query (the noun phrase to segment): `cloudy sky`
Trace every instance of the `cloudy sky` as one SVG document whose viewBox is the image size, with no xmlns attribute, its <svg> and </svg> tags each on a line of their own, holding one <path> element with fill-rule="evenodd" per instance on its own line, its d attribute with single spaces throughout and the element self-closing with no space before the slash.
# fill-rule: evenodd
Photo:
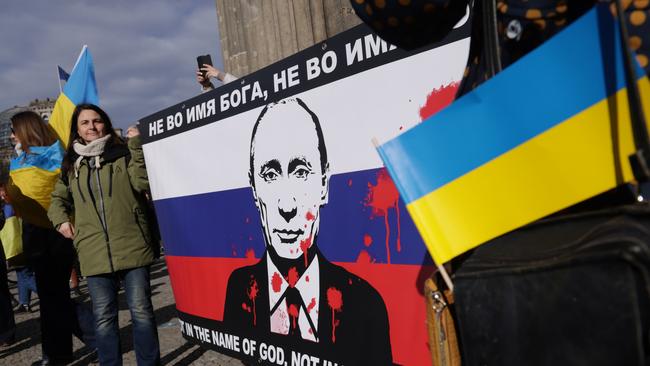
<svg viewBox="0 0 650 366">
<path fill-rule="evenodd" d="M 215 0 L 140 0 L 136 1 L 114 0 L 109 1 L 73 0 L 58 1 L 40 0 L 3 0 L 0 7 L 0 111 L 15 105 L 25 105 L 32 99 L 56 98 L 59 93 L 57 64 L 70 72 L 83 45 L 88 45 L 93 57 L 101 104 L 117 127 L 125 127 L 145 116 L 200 93 L 200 88 L 194 77 L 197 55 L 210 53 L 216 67 L 222 66 Z"/>
</svg>

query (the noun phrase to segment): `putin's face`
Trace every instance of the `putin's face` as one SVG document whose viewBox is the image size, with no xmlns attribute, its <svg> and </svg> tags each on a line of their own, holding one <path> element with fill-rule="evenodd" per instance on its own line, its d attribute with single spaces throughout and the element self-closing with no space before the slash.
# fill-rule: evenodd
<svg viewBox="0 0 650 366">
<path fill-rule="evenodd" d="M 252 170 L 251 177 L 256 204 L 259 210 L 267 245 L 271 245 L 281 257 L 291 259 L 299 258 L 312 244 L 318 232 L 320 207 L 327 202 L 327 172 L 322 169 L 315 125 L 310 116 L 300 105 L 294 102 L 275 105 L 268 110 L 259 125 L 251 147 Z"/>
</svg>

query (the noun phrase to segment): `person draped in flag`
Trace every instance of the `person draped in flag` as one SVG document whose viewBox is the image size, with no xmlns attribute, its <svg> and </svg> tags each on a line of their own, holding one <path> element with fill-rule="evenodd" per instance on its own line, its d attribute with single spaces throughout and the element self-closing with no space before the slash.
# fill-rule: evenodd
<svg viewBox="0 0 650 366">
<path fill-rule="evenodd" d="M 73 112 L 68 149 L 65 156 L 62 171 L 52 194 L 52 201 L 48 213 L 49 218 L 62 235 L 74 241 L 81 268 L 81 273 L 85 276 L 92 301 L 96 324 L 97 347 L 100 365 L 122 365 L 118 318 L 118 292 L 123 282 L 133 325 L 133 341 L 138 365 L 156 365 L 160 363 L 159 343 L 151 296 L 149 265 L 154 261 L 154 249 L 155 243 L 151 234 L 145 196 L 149 186 L 139 134 L 135 131 L 126 143 L 117 135 L 106 112 L 94 104 L 79 104 Z"/>
<path fill-rule="evenodd" d="M 72 267 L 73 255 L 72 242 L 56 232 L 47 217 L 47 208 L 49 204 L 49 196 L 60 167 L 63 156 L 63 148 L 54 133 L 37 113 L 30 111 L 16 113 L 11 119 L 12 141 L 16 146 L 17 156 L 10 161 L 10 180 L 6 190 L 17 213 L 23 220 L 23 249 L 25 257 L 34 271 L 40 303 L 40 320 L 43 358 L 39 364 L 62 364 L 72 361 L 72 335 L 74 334 L 94 349 L 92 325 L 79 323 L 75 305 L 70 298 L 68 283 Z"/>
</svg>

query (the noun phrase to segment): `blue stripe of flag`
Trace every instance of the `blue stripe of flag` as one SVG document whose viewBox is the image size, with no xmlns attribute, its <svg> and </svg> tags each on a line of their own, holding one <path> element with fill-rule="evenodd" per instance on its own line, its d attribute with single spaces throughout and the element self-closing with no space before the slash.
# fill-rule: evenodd
<svg viewBox="0 0 650 366">
<path fill-rule="evenodd" d="M 99 98 L 96 85 L 92 55 L 86 46 L 84 48 L 68 80 L 63 89 L 63 93 L 69 98 L 72 103 L 76 105 L 84 103 L 91 103 L 97 105 L 99 104 Z"/>
<path fill-rule="evenodd" d="M 263 253 L 265 246 L 259 214 L 253 200 L 251 188 L 246 188 L 159 200 L 154 201 L 166 254 L 177 256 L 243 258 L 248 250 L 252 250 L 258 258 Z M 386 222 L 383 216 L 373 216 L 372 208 L 364 204 L 368 191 L 368 184 L 376 184 L 377 169 L 333 175 L 330 182 L 329 203 L 321 209 L 320 230 L 317 244 L 322 253 L 331 261 L 342 262 L 356 262 L 363 250 L 377 263 L 387 263 L 386 246 Z M 421 239 L 402 202 L 399 202 L 400 215 L 398 224 L 397 211 L 390 208 L 388 216 L 388 240 L 391 252 L 391 263 L 420 265 L 424 263 L 431 264 L 431 260 Z M 372 238 L 372 243 L 368 245 L 364 242 L 365 234 Z M 397 251 L 398 233 L 401 241 L 401 251 Z"/>
<path fill-rule="evenodd" d="M 475 90 L 419 125 L 380 146 L 379 150 L 393 177 L 400 177 L 397 183 L 405 203 L 412 202 L 458 178 L 584 110 L 625 86 L 618 34 L 611 15 L 606 7 L 600 6 L 593 9 L 562 32 Z M 643 75 L 641 68 L 637 66 L 637 75 Z"/>
</svg>

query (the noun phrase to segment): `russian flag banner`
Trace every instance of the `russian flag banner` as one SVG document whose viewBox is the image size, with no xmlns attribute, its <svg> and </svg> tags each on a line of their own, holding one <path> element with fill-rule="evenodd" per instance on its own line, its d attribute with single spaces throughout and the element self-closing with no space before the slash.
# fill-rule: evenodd
<svg viewBox="0 0 650 366">
<path fill-rule="evenodd" d="M 308 364 L 424 364 L 430 362 L 422 283 L 436 269 L 397 191 L 372 143 L 373 137 L 386 140 L 414 126 L 452 101 L 469 52 L 468 25 L 461 25 L 445 39 L 427 48 L 407 52 L 386 43 L 361 25 L 252 74 L 142 119 L 140 125 L 150 182 L 183 335 L 188 339 L 242 359 L 280 365 Z"/>
</svg>

